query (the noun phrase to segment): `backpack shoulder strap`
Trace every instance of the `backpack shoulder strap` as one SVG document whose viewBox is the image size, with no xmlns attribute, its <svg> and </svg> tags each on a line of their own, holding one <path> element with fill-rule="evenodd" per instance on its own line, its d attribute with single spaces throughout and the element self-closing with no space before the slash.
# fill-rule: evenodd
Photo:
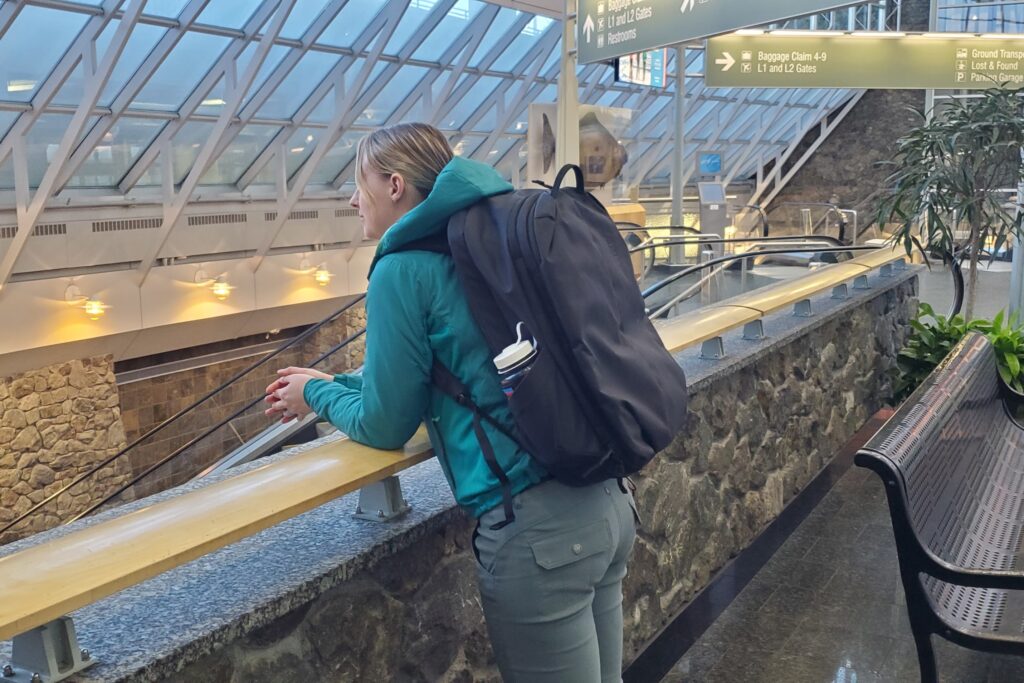
<svg viewBox="0 0 1024 683">
<path fill-rule="evenodd" d="M 473 413 L 473 429 L 488 467 L 501 484 L 505 517 L 504 521 L 493 525 L 492 530 L 499 530 L 515 520 L 512 500 L 511 485 L 507 475 L 498 463 L 493 447 L 482 426 L 483 421 L 488 422 L 522 449 L 518 441 L 508 430 L 489 414 L 484 411 L 473 401 L 467 388 L 445 365 L 435 359 L 432 368 L 432 382 L 444 393 Z"/>
</svg>

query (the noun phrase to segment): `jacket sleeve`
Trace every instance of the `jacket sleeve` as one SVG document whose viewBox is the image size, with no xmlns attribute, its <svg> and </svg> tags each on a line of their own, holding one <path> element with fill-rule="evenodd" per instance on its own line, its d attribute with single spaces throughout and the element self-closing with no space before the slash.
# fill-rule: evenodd
<svg viewBox="0 0 1024 683">
<path fill-rule="evenodd" d="M 426 297 L 421 281 L 408 259 L 393 256 L 382 260 L 376 266 L 367 293 L 367 317 L 366 350 L 361 382 L 311 380 L 305 385 L 304 398 L 311 409 L 354 440 L 375 448 L 394 449 L 402 447 L 415 433 L 429 404 L 432 357 L 428 336 Z"/>
<path fill-rule="evenodd" d="M 333 381 L 342 386 L 354 389 L 362 389 L 362 374 L 335 374 Z"/>
</svg>

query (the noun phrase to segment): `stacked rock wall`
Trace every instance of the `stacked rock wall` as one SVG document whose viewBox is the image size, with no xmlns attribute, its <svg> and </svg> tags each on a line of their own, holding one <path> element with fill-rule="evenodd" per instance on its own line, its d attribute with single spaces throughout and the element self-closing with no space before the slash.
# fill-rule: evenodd
<svg viewBox="0 0 1024 683">
<path fill-rule="evenodd" d="M 71 361 L 0 379 L 0 526 L 53 493 L 74 478 L 120 450 L 126 445 L 111 357 L 105 356 Z M 76 487 L 63 494 L 41 515 L 33 517 L 0 536 L 0 544 L 49 528 L 81 511 L 123 482 L 129 474 L 124 462 L 103 469 L 91 485 Z"/>
</svg>

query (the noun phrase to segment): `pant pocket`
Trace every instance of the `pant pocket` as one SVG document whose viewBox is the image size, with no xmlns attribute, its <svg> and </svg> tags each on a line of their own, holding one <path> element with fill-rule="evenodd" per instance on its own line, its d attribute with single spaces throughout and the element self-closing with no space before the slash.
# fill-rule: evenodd
<svg viewBox="0 0 1024 683">
<path fill-rule="evenodd" d="M 625 493 L 630 508 L 632 512 L 636 528 L 642 528 L 643 526 L 636 502 L 635 497 L 635 493 L 637 489 L 635 482 L 630 478 L 626 476 L 626 489 Z"/>
<path fill-rule="evenodd" d="M 472 532 L 471 539 L 471 547 L 479 569 L 484 569 L 483 564 L 481 561 L 480 554 L 477 544 L 477 540 L 479 536 L 479 521 L 478 521 Z"/>
<path fill-rule="evenodd" d="M 587 590 L 604 575 L 613 553 L 613 537 L 608 519 L 601 519 L 576 529 L 571 529 L 531 541 L 529 545 L 536 563 L 543 570 L 541 579 L 547 590 L 562 591 Z"/>
</svg>

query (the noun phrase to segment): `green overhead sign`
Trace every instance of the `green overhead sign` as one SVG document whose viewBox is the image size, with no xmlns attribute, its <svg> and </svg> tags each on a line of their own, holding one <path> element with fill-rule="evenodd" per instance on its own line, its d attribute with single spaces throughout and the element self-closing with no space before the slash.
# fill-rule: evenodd
<svg viewBox="0 0 1024 683">
<path fill-rule="evenodd" d="M 705 56 L 705 84 L 710 87 L 942 89 L 983 89 L 1001 86 L 1017 88 L 1024 86 L 1024 38 L 981 37 L 967 36 L 945 37 L 941 34 L 877 36 L 814 34 L 805 36 L 771 33 L 743 33 L 708 39 Z"/>
<path fill-rule="evenodd" d="M 579 0 L 577 16 L 577 40 L 578 60 L 582 63 L 595 62 L 729 32 L 742 28 L 767 24 L 789 18 L 830 10 L 855 3 L 832 0 Z"/>
</svg>

